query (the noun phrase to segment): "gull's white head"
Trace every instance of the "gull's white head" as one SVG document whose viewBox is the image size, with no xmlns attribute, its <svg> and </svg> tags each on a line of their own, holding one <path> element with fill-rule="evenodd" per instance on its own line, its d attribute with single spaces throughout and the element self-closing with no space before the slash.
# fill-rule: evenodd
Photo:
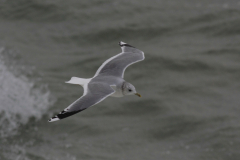
<svg viewBox="0 0 240 160">
<path fill-rule="evenodd" d="M 131 84 L 127 82 L 124 82 L 122 87 L 123 95 L 136 95 L 140 97 L 142 96 L 138 93 L 136 91 L 135 87 Z"/>
</svg>

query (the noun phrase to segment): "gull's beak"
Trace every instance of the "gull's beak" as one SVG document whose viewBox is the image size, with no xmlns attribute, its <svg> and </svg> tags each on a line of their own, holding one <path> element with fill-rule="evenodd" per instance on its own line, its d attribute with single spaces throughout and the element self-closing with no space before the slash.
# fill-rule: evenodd
<svg viewBox="0 0 240 160">
<path fill-rule="evenodd" d="M 142 96 L 138 93 L 135 93 L 135 95 L 136 95 L 140 97 Z"/>
</svg>

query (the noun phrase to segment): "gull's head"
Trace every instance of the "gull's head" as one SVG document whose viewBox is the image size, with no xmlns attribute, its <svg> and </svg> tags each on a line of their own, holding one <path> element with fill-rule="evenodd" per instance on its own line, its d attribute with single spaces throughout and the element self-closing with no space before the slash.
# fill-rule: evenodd
<svg viewBox="0 0 240 160">
<path fill-rule="evenodd" d="M 123 87 L 123 95 L 136 95 L 140 97 L 142 96 L 138 93 L 136 91 L 135 87 L 131 84 L 127 82 L 124 82 Z"/>
</svg>

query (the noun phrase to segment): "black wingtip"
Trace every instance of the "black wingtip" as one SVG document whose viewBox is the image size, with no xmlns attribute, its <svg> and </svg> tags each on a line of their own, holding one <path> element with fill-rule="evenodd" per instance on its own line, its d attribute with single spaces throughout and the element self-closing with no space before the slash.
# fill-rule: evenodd
<svg viewBox="0 0 240 160">
<path fill-rule="evenodd" d="M 119 44 L 122 48 L 124 46 L 136 48 L 124 42 L 120 41 Z"/>
</svg>

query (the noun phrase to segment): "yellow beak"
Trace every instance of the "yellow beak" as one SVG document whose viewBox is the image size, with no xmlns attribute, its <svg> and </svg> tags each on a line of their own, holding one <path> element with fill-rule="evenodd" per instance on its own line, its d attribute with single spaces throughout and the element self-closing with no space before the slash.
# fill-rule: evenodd
<svg viewBox="0 0 240 160">
<path fill-rule="evenodd" d="M 135 93 L 135 95 L 136 95 L 140 97 L 142 96 L 138 93 Z"/>
</svg>

